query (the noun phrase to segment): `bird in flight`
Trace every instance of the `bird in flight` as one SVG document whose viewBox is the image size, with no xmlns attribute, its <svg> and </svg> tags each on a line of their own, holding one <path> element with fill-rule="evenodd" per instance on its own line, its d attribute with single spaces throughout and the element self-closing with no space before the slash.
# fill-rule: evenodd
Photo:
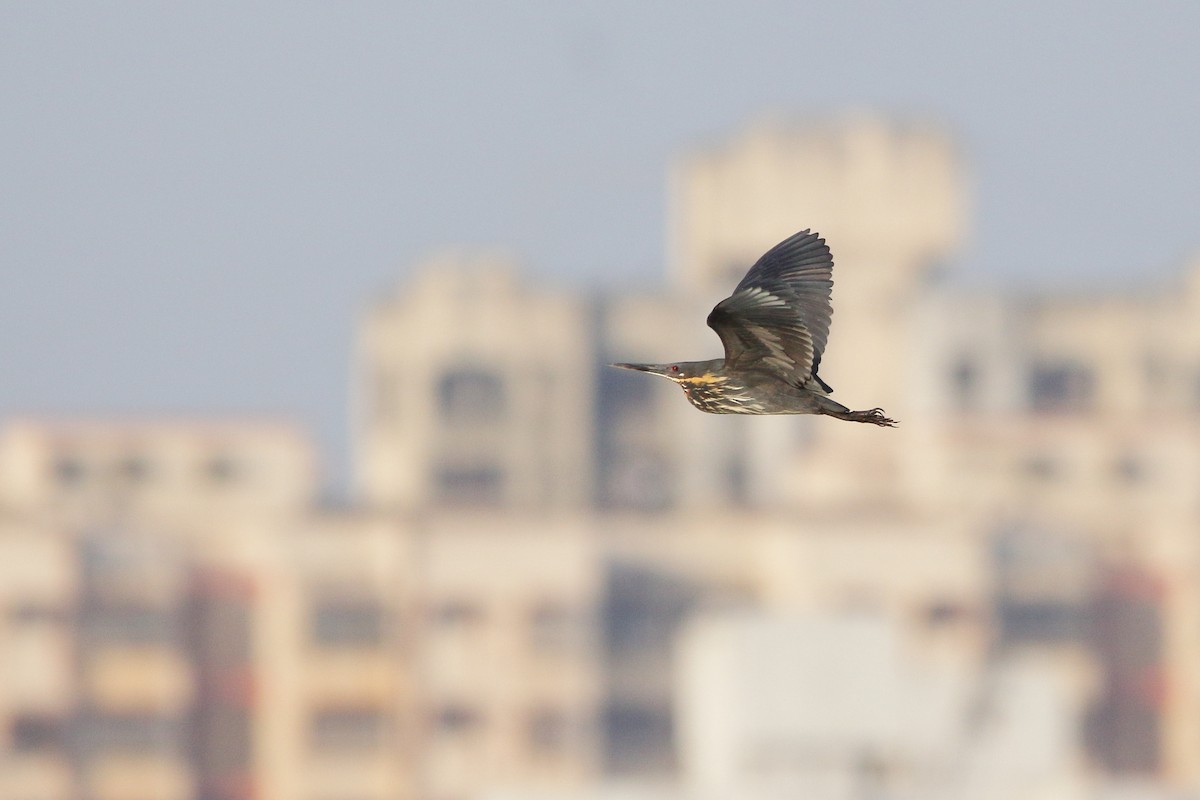
<svg viewBox="0 0 1200 800">
<path fill-rule="evenodd" d="M 831 388 L 816 374 L 827 342 L 832 312 L 831 297 L 833 260 L 829 248 L 819 235 L 806 229 L 777 244 L 754 264 L 731 295 L 716 305 L 706 320 L 716 332 L 724 345 L 725 359 L 661 364 L 619 363 L 611 366 L 665 376 L 681 386 L 687 399 L 702 412 L 725 414 L 813 414 L 888 427 L 897 425 L 879 408 L 856 412 L 830 398 Z"/>
</svg>

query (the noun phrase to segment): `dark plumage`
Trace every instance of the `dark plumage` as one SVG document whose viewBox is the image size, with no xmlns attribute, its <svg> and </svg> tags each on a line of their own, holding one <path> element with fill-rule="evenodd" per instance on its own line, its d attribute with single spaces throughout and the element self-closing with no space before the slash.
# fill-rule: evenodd
<svg viewBox="0 0 1200 800">
<path fill-rule="evenodd" d="M 706 321 L 719 335 L 725 350 L 725 359 L 667 364 L 615 364 L 611 366 L 662 375 L 679 383 L 690 402 L 707 413 L 771 414 L 820 414 L 889 427 L 897 424 L 877 408 L 855 412 L 828 397 L 832 390 L 817 374 L 827 341 L 832 311 L 831 300 L 833 260 L 828 246 L 818 234 L 805 230 L 781 242 L 761 257 L 751 268 L 730 296 L 716 305 Z"/>
</svg>

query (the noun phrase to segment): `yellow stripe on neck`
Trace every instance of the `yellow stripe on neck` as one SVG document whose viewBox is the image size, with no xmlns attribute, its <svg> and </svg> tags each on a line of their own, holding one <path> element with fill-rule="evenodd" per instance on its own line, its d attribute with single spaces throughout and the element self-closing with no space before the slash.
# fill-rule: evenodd
<svg viewBox="0 0 1200 800">
<path fill-rule="evenodd" d="M 715 375 L 711 373 L 706 373 L 702 375 L 680 378 L 681 382 L 693 384 L 713 384 L 726 382 L 728 378 L 724 376 Z"/>
</svg>

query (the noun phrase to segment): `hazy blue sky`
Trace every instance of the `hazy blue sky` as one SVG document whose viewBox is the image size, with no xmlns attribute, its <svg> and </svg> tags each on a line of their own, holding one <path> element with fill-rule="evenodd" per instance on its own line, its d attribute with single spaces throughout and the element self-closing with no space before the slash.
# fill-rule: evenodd
<svg viewBox="0 0 1200 800">
<path fill-rule="evenodd" d="M 574 286 L 652 285 L 661 279 L 665 172 L 670 155 L 693 143 L 721 138 L 764 112 L 817 116 L 850 108 L 933 118 L 958 135 L 972 167 L 977 222 L 962 270 L 996 283 L 1132 283 L 1140 276 L 1162 277 L 1200 245 L 1200 2 L 621 3 L 608 2 L 403 3 L 0 3 L 0 418 L 20 412 L 237 411 L 292 415 L 316 432 L 335 475 L 343 468 L 350 339 L 355 316 L 373 294 L 404 277 L 413 261 L 444 243 L 500 243 L 524 255 L 531 274 Z"/>
</svg>

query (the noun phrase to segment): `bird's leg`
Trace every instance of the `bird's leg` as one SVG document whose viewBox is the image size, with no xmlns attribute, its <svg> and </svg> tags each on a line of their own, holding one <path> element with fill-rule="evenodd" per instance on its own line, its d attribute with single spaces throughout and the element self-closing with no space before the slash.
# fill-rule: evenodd
<svg viewBox="0 0 1200 800">
<path fill-rule="evenodd" d="M 869 423 L 885 427 L 895 427 L 897 422 L 887 417 L 881 408 L 875 408 L 863 411 L 824 409 L 821 413 L 845 420 L 863 423 Z"/>
</svg>

